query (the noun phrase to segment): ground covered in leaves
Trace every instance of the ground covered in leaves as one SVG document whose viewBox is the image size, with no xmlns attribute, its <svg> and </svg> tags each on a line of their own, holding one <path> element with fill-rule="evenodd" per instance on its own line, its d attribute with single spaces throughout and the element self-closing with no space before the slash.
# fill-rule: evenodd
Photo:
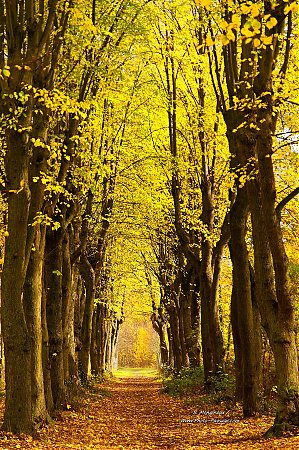
<svg viewBox="0 0 299 450">
<path fill-rule="evenodd" d="M 97 387 L 84 398 L 80 405 L 65 412 L 50 426 L 39 432 L 37 440 L 27 436 L 16 437 L 0 431 L 0 449 L 32 449 L 65 450 L 69 449 L 88 450 L 96 449 L 103 450 L 171 449 L 176 450 L 203 449 L 246 449 L 250 448 L 267 450 L 274 449 L 299 449 L 299 436 L 287 436 L 277 439 L 263 439 L 262 435 L 273 422 L 273 417 L 263 417 L 244 421 L 238 411 L 227 411 L 224 407 L 206 406 L 202 409 L 186 406 L 182 400 L 172 398 L 161 392 L 161 384 L 151 377 L 135 377 L 133 378 L 121 378 Z"/>
</svg>

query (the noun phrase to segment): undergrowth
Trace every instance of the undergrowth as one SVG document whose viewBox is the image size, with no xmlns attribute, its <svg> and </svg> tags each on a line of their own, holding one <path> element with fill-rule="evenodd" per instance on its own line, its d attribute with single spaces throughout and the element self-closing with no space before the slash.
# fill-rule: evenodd
<svg viewBox="0 0 299 450">
<path fill-rule="evenodd" d="M 202 367 L 198 367 L 194 368 L 184 368 L 177 374 L 171 373 L 167 367 L 162 374 L 162 391 L 174 397 L 185 396 L 196 393 L 199 388 L 203 386 L 204 376 Z"/>
</svg>

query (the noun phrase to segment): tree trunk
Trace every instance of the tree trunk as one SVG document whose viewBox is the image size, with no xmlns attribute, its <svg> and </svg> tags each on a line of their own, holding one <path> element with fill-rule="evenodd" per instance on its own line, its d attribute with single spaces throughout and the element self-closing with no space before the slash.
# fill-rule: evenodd
<svg viewBox="0 0 299 450">
<path fill-rule="evenodd" d="M 92 322 L 94 309 L 95 289 L 95 274 L 93 269 L 86 256 L 82 255 L 81 260 L 80 269 L 83 280 L 84 279 L 86 291 L 86 296 L 84 312 L 82 325 L 81 342 L 82 347 L 79 354 L 80 376 L 82 381 L 86 381 L 88 377 L 89 364 L 90 354 L 91 338 L 92 330 Z"/>
<path fill-rule="evenodd" d="M 212 236 L 214 220 L 213 187 L 211 177 L 208 171 L 206 159 L 206 149 L 204 144 L 202 144 L 202 180 L 201 184 L 202 200 L 202 220 L 207 229 L 208 235 L 202 233 L 201 251 L 202 257 L 200 269 L 200 288 L 201 300 L 203 304 L 202 310 L 202 314 L 207 315 L 205 318 L 207 321 L 206 325 L 202 326 L 202 332 L 204 328 L 205 335 L 209 334 L 209 338 L 208 348 L 210 347 L 211 354 L 209 355 L 205 349 L 204 364 L 208 367 L 204 369 L 206 382 L 208 374 L 213 375 L 220 371 L 223 371 L 223 364 L 224 352 L 222 332 L 220 326 L 218 309 L 215 288 L 213 291 L 213 253 Z M 208 337 L 202 334 L 202 338 L 206 341 Z"/>
<path fill-rule="evenodd" d="M 154 301 L 153 302 L 153 312 L 151 316 L 151 317 L 153 328 L 158 334 L 159 338 L 160 348 L 161 361 L 161 365 L 164 366 L 168 365 L 168 357 L 169 357 L 167 345 L 166 340 L 166 323 L 162 308 L 161 306 L 157 308 L 156 307 Z"/>
<path fill-rule="evenodd" d="M 64 368 L 64 373 L 65 381 L 69 388 L 76 385 L 78 378 L 78 366 L 76 358 L 75 335 L 74 325 L 75 317 L 75 296 L 73 292 L 73 275 L 71 262 L 70 243 L 69 229 L 67 228 L 64 232 L 62 246 L 63 257 L 62 282 L 62 302 L 63 310 L 62 308 L 63 336 L 63 346 Z"/>
<path fill-rule="evenodd" d="M 63 341 L 62 304 L 62 264 L 63 260 L 62 253 L 62 247 L 63 233 L 61 228 L 55 231 L 48 228 L 46 242 L 46 252 L 45 275 L 47 301 L 46 303 L 47 323 L 49 338 L 49 346 L 50 368 L 52 392 L 55 409 L 60 409 L 65 407 L 66 401 L 66 392 L 64 372 Z"/>
<path fill-rule="evenodd" d="M 50 354 L 49 345 L 49 337 L 47 323 L 46 299 L 45 282 L 43 275 L 43 281 L 42 304 L 42 328 L 43 350 L 43 366 L 44 382 L 45 398 L 48 412 L 51 416 L 54 410 L 54 405 L 52 392 L 51 379 Z"/>
<path fill-rule="evenodd" d="M 91 344 L 90 351 L 91 373 L 93 377 L 98 377 L 99 373 L 99 362 L 98 335 L 100 331 L 99 316 L 100 318 L 99 309 L 99 305 L 96 305 L 96 307 L 93 316 L 92 325 Z"/>
<path fill-rule="evenodd" d="M 168 307 L 169 321 L 171 331 L 172 343 L 174 363 L 174 368 L 176 372 L 180 372 L 182 368 L 183 363 L 182 359 L 182 355 L 180 335 L 179 328 L 179 321 L 178 312 L 173 304 Z"/>
<path fill-rule="evenodd" d="M 184 316 L 186 305 L 184 304 L 186 301 L 184 293 L 181 290 L 179 302 L 181 306 L 177 307 L 178 312 L 179 326 L 180 345 L 181 343 L 182 365 L 184 367 L 188 367 L 189 365 L 189 360 L 188 355 L 187 346 L 185 338 L 185 333 Z"/>
<path fill-rule="evenodd" d="M 184 333 L 186 344 L 190 367 L 198 367 L 200 363 L 199 335 L 200 326 L 199 323 L 199 311 L 197 301 L 197 295 L 195 282 L 194 277 L 191 273 L 187 279 L 185 279 L 183 284 L 184 298 L 182 307 L 183 311 L 183 317 Z"/>
<path fill-rule="evenodd" d="M 169 350 L 168 365 L 170 367 L 174 367 L 174 358 L 173 343 L 173 339 L 170 324 L 168 324 L 167 329 L 167 334 L 169 346 Z"/>
<path fill-rule="evenodd" d="M 235 360 L 234 361 L 235 370 L 236 384 L 235 396 L 237 401 L 242 401 L 243 397 L 243 373 L 242 369 L 243 365 L 242 360 L 242 351 L 241 340 L 239 330 L 239 322 L 238 317 L 239 305 L 236 287 L 233 282 L 231 298 L 231 319 L 233 339 Z"/>
<path fill-rule="evenodd" d="M 230 220 L 231 228 L 231 243 L 230 248 L 233 267 L 233 278 L 234 294 L 237 305 L 238 332 L 241 355 L 242 369 L 243 413 L 244 417 L 248 417 L 252 416 L 257 412 L 258 406 L 258 399 L 259 383 L 257 366 L 257 362 L 255 356 L 256 349 L 255 330 L 255 325 L 253 319 L 253 315 L 250 272 L 246 240 L 246 222 L 248 214 L 248 202 L 245 188 L 238 188 L 237 196 L 234 203 L 231 208 Z"/>
<path fill-rule="evenodd" d="M 43 271 L 45 244 L 45 228 L 40 225 L 35 226 L 35 235 L 33 243 L 35 251 L 31 251 L 26 274 L 23 291 L 23 301 L 29 330 L 32 342 L 31 349 L 31 366 L 32 386 L 31 390 L 32 400 L 32 413 L 33 419 L 36 425 L 48 422 L 48 416 L 46 404 L 44 385 L 43 366 L 43 350 L 42 327 L 42 306 L 43 284 Z"/>
<path fill-rule="evenodd" d="M 31 381 L 31 351 L 32 341 L 26 321 L 25 313 L 23 307 L 23 288 L 25 273 L 26 247 L 28 219 L 30 200 L 30 194 L 28 183 L 29 148 L 23 143 L 21 135 L 7 134 L 7 153 L 5 162 L 7 181 L 7 189 L 15 192 L 9 193 L 8 202 L 8 220 L 7 227 L 8 235 L 5 240 L 5 255 L 2 276 L 2 308 L 1 315 L 4 344 L 5 364 L 6 398 L 4 421 L 3 426 L 4 430 L 16 433 L 31 433 L 33 429 L 31 402 L 32 402 Z M 23 183 L 24 187 L 17 193 Z"/>
</svg>

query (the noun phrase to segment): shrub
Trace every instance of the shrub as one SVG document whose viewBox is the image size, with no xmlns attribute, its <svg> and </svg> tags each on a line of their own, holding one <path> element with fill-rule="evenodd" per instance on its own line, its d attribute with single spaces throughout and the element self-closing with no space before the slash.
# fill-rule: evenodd
<svg viewBox="0 0 299 450">
<path fill-rule="evenodd" d="M 163 379 L 162 383 L 163 385 L 163 392 L 175 397 L 178 396 L 186 396 L 196 392 L 199 387 L 203 386 L 204 379 L 202 367 L 198 367 L 194 368 L 184 368 L 177 374 L 173 374 Z"/>
</svg>

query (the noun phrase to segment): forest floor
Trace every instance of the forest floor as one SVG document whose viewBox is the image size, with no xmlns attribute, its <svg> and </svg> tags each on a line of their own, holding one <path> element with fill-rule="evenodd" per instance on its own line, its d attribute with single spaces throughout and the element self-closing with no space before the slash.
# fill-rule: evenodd
<svg viewBox="0 0 299 450">
<path fill-rule="evenodd" d="M 0 431 L 0 449 L 65 450 L 71 449 L 84 450 L 129 450 L 170 449 L 175 450 L 204 449 L 247 449 L 251 448 L 267 450 L 274 449 L 299 449 L 299 436 L 286 436 L 274 439 L 263 439 L 263 434 L 273 422 L 273 417 L 265 416 L 248 420 L 243 420 L 239 411 L 228 411 L 221 405 L 207 405 L 201 409 L 188 406 L 180 399 L 172 398 L 161 392 L 161 383 L 152 377 L 142 377 L 135 373 L 134 378 L 130 378 L 124 373 L 121 378 L 97 386 L 83 397 L 82 401 L 62 414 L 52 425 L 40 431 L 36 440 L 24 435 L 18 437 Z"/>
</svg>

